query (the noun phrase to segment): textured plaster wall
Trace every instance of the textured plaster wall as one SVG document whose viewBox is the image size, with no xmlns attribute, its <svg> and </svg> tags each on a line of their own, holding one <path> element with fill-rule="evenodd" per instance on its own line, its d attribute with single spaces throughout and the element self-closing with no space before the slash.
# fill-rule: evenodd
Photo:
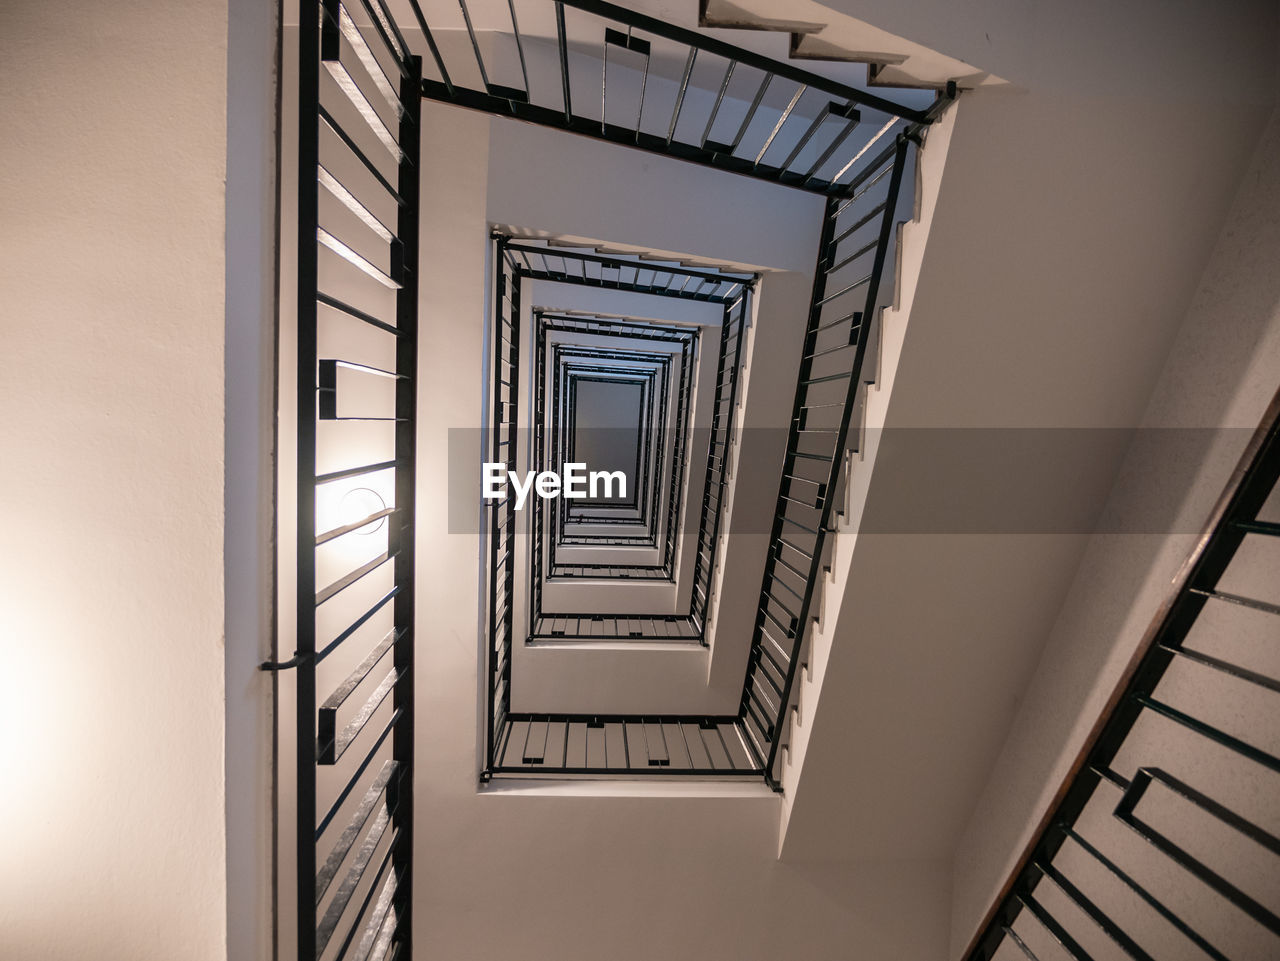
<svg viewBox="0 0 1280 961">
<path fill-rule="evenodd" d="M 223 0 L 53 4 L 13 0 L 0 13 L 0 405 L 0 818 L 6 829 L 0 868 L 0 958 L 31 959 L 212 959 L 225 957 L 223 734 L 223 470 L 224 204 L 227 5 Z"/>
<path fill-rule="evenodd" d="M 1107 505 L 1099 533 L 1090 542 L 989 781 L 959 843 L 954 864 L 952 954 L 958 954 L 1010 870 L 1160 604 L 1264 410 L 1280 384 L 1280 278 L 1273 269 L 1280 258 L 1280 117 L 1274 114 L 1263 133 L 1158 382 L 1135 442 L 1129 451 Z M 1189 459 L 1176 431 L 1164 437 L 1158 428 L 1222 429 L 1209 447 Z M 1170 518 L 1166 533 L 1120 533 L 1133 518 L 1138 526 L 1151 517 Z"/>
<path fill-rule="evenodd" d="M 995 0 L 828 0 L 828 6 L 996 73 L 1011 84 L 967 92 L 958 100 L 945 169 L 842 607 L 860 616 L 833 645 L 824 686 L 844 692 L 840 701 L 825 699 L 813 727 L 785 857 L 828 861 L 863 851 L 952 858 L 1011 730 L 1125 455 L 1124 431 L 1139 426 L 1274 99 L 1276 5 L 1179 2 L 1158 14 L 1144 5 L 1100 2 L 1010 4 Z M 841 818 L 857 830 L 826 831 Z M 839 772 L 877 772 L 871 780 Z"/>
</svg>

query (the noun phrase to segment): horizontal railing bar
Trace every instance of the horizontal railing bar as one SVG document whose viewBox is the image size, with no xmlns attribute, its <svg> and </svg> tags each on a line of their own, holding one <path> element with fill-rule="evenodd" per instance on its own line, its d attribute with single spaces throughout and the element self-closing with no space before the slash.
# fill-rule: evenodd
<svg viewBox="0 0 1280 961">
<path fill-rule="evenodd" d="M 375 9 L 369 0 L 360 0 L 371 22 L 402 77 L 408 79 L 410 75 L 406 60 L 411 55 L 393 19 L 387 15 L 384 7 L 380 11 Z M 392 34 L 397 38 L 392 41 Z"/>
<path fill-rule="evenodd" d="M 376 235 L 387 243 L 394 243 L 398 240 L 392 231 L 328 170 L 320 164 L 317 168 L 317 182 L 328 190 L 331 195 L 341 203 Z"/>
<path fill-rule="evenodd" d="M 820 307 L 852 291 L 857 288 L 866 284 L 872 279 L 873 274 L 869 273 L 857 281 L 845 287 L 833 294 L 827 296 L 815 303 L 814 307 Z"/>
<path fill-rule="evenodd" d="M 318 764 L 333 764 L 340 760 L 348 747 L 353 743 L 396 685 L 407 675 L 404 671 L 393 668 L 373 692 L 365 703 L 353 718 L 339 734 L 331 740 L 322 741 Z"/>
<path fill-rule="evenodd" d="M 1127 955 L 1135 961 L 1156 961 L 1147 953 L 1089 898 L 1077 887 L 1050 863 L 1035 862 L 1034 866 L 1046 877 L 1086 916 L 1114 943 Z"/>
<path fill-rule="evenodd" d="M 1012 939 L 1014 943 L 1021 951 L 1028 961 L 1039 961 L 1039 958 L 1033 953 L 1029 947 L 1017 933 L 1010 926 L 1004 926 L 1002 930 L 1008 936 Z"/>
<path fill-rule="evenodd" d="M 1184 647 L 1176 647 L 1164 644 L 1156 645 L 1173 655 L 1183 658 L 1276 692 L 1280 693 L 1280 681 L 1218 658 Z"/>
<path fill-rule="evenodd" d="M 845 405 L 843 402 L 835 402 L 833 403 L 807 404 L 801 405 L 798 409 L 802 411 L 835 408 L 843 409 Z M 850 318 L 846 317 L 841 320 L 847 320 Z"/>
<path fill-rule="evenodd" d="M 818 530 L 810 527 L 799 522 L 784 514 L 781 521 L 815 536 L 818 534 Z"/>
<path fill-rule="evenodd" d="M 827 250 L 833 255 L 838 244 L 847 238 L 859 229 L 872 221 L 885 210 L 886 202 L 882 201 L 876 205 L 854 223 L 833 238 Z M 882 172 L 881 176 L 887 174 L 893 168 L 889 167 Z"/>
<path fill-rule="evenodd" d="M 424 79 L 422 85 L 425 97 L 492 114 L 515 117 L 524 121 L 565 130 L 597 140 L 620 144 L 694 163 L 773 182 L 817 194 L 844 194 L 847 186 L 807 178 L 802 174 L 765 165 L 755 166 L 750 159 L 718 152 L 678 141 L 667 144 L 665 137 L 609 123 L 602 125 L 599 120 L 577 115 L 566 121 L 561 110 L 525 103 L 513 108 L 510 101 L 481 91 L 459 88 L 449 93 L 436 80 Z M 694 298 L 728 302 L 724 297 L 688 295 Z"/>
<path fill-rule="evenodd" d="M 594 254 L 559 248 L 551 249 L 514 241 L 507 244 L 507 249 L 512 251 L 536 254 L 546 257 L 552 257 L 596 263 L 621 269 L 629 269 L 642 270 L 651 269 L 651 265 L 608 255 Z M 662 272 L 676 274 L 719 284 L 736 283 L 754 287 L 756 280 L 755 276 L 747 277 L 702 271 L 681 266 L 662 266 Z M 646 325 L 631 325 L 642 327 Z"/>
<path fill-rule="evenodd" d="M 408 422 L 411 418 L 372 416 L 322 416 L 318 418 L 323 423 L 336 422 L 351 422 L 355 421 L 368 422 Z"/>
<path fill-rule="evenodd" d="M 337 841 L 316 877 L 316 904 L 319 905 L 364 825 L 372 814 L 379 799 L 399 769 L 399 762 L 390 758 L 385 762 L 370 786 L 360 804 Z"/>
<path fill-rule="evenodd" d="M 382 961 L 396 935 L 399 925 L 399 920 L 392 910 L 404 871 L 397 872 L 393 867 L 382 887 L 368 921 L 364 926 L 364 933 L 350 961 Z M 347 961 L 346 949 L 351 944 L 349 940 L 339 955 L 337 961 Z M 361 912 L 361 917 L 367 907 L 367 901 Z"/>
<path fill-rule="evenodd" d="M 360 884 L 392 822 L 389 810 L 384 806 L 378 812 L 348 871 L 339 885 L 338 889 L 317 926 L 317 958 L 323 953 Z M 379 877 L 389 861 L 393 844 L 389 845 L 374 877 Z"/>
<path fill-rule="evenodd" d="M 812 360 L 844 350 L 858 347 L 856 342 L 840 344 L 805 356 L 801 360 Z"/>
<path fill-rule="evenodd" d="M 1115 816 L 1155 849 L 1227 900 L 1234 906 L 1274 933 L 1280 935 L 1280 917 L 1219 874 L 1161 832 L 1135 815 L 1133 807 L 1152 780 L 1146 770 L 1139 770 L 1139 776 L 1147 775 L 1145 782 L 1135 777 L 1136 792 L 1127 792 L 1116 809 Z"/>
<path fill-rule="evenodd" d="M 316 545 L 319 546 L 332 540 L 357 530 L 381 519 L 397 514 L 397 507 L 388 507 L 373 513 L 359 520 L 325 532 L 316 536 Z"/>
<path fill-rule="evenodd" d="M 324 588 L 316 592 L 316 607 L 321 605 L 368 574 L 380 567 L 396 556 L 397 552 L 388 551 L 355 569 Z"/>
<path fill-rule="evenodd" d="M 782 546 L 794 551 L 811 560 L 813 558 L 813 554 L 798 547 L 783 538 L 779 537 L 777 543 Z"/>
<path fill-rule="evenodd" d="M 356 935 L 362 928 L 360 921 L 365 916 L 370 904 L 381 889 L 386 890 L 379 881 L 385 877 L 390 881 L 396 881 L 398 876 L 393 857 L 402 836 L 401 831 L 393 824 L 390 828 L 391 834 L 387 849 L 373 875 L 373 879 L 353 917 L 352 922 L 341 945 L 336 952 L 335 961 L 347 961 L 347 951 L 354 940 Z M 322 955 L 318 951 L 317 958 Z"/>
<path fill-rule="evenodd" d="M 783 623 L 772 611 L 767 605 L 760 609 L 763 615 L 774 622 L 784 633 L 788 639 L 793 639 L 796 635 L 796 629 L 791 626 L 791 624 Z M 791 616 L 791 621 L 795 620 L 794 616 Z"/>
<path fill-rule="evenodd" d="M 801 84 L 788 104 L 781 113 L 773 129 L 765 141 L 761 149 L 755 158 L 754 165 L 758 166 L 767 152 L 803 95 L 808 88 L 806 84 Z M 789 165 L 789 159 L 782 164 L 782 169 L 786 169 Z"/>
<path fill-rule="evenodd" d="M 1051 936 L 1055 940 L 1065 949 L 1070 958 L 1080 961 L 1091 961 L 1091 956 L 1081 947 L 1052 915 L 1031 895 L 1019 893 L 1015 895 L 1018 901 L 1031 912 L 1034 917 L 1042 924 Z"/>
<path fill-rule="evenodd" d="M 682 28 L 602 0 L 563 0 L 563 4 L 603 18 L 620 22 L 663 38 L 671 40 L 822 91 L 830 95 L 919 123 L 932 122 L 928 112 L 895 104 L 888 100 L 800 68 L 790 62 L 780 62 L 698 32 Z"/>
<path fill-rule="evenodd" d="M 475 59 L 477 64 L 482 82 L 487 90 L 492 93 L 495 85 L 490 82 L 471 17 L 465 0 L 458 0 Z"/>
<path fill-rule="evenodd" d="M 691 46 L 687 56 L 682 78 L 679 84 L 675 106 L 669 126 L 666 142 L 669 147 L 672 142 L 684 101 L 693 68 L 699 51 L 697 47 Z"/>
<path fill-rule="evenodd" d="M 389 591 L 370 608 L 358 618 L 316 655 L 315 662 L 319 663 L 330 653 L 351 636 L 399 593 L 400 587 L 396 586 Z"/>
<path fill-rule="evenodd" d="M 1134 780 L 1144 777 L 1148 784 L 1155 783 L 1160 785 L 1274 854 L 1280 855 L 1280 838 L 1263 829 L 1212 798 L 1162 769 L 1150 767 L 1141 768 Z"/>
<path fill-rule="evenodd" d="M 1222 591 L 1190 588 L 1189 592 L 1206 598 L 1220 600 L 1234 605 L 1241 606 L 1268 613 L 1280 615 L 1280 606 L 1267 602 Z"/>
<path fill-rule="evenodd" d="M 789 169 L 793 163 L 828 118 L 834 116 L 838 119 L 842 119 L 838 113 L 833 113 L 832 107 L 841 108 L 842 105 L 828 102 L 821 108 L 781 165 L 785 169 Z"/>
<path fill-rule="evenodd" d="M 775 554 L 774 558 L 775 562 L 802 579 L 807 580 L 808 575 L 792 565 L 781 557 Z"/>
<path fill-rule="evenodd" d="M 398 380 L 410 380 L 411 378 L 406 375 L 393 371 L 340 359 L 331 359 L 325 358 L 318 361 L 319 364 L 331 364 L 335 366 Z"/>
<path fill-rule="evenodd" d="M 319 485 L 346 478 L 363 475 L 389 469 L 394 469 L 403 466 L 403 461 L 397 459 L 363 466 L 345 469 L 315 476 L 315 483 Z"/>
<path fill-rule="evenodd" d="M 863 246 L 837 263 L 833 264 L 828 270 L 829 274 L 836 272 L 866 254 L 875 250 L 878 245 L 878 239 L 874 239 Z"/>
<path fill-rule="evenodd" d="M 360 777 L 371 762 L 385 740 L 404 713 L 404 708 L 397 708 L 380 735 L 371 747 L 325 815 L 318 824 L 315 834 L 316 841 L 320 839 L 356 785 Z"/>
<path fill-rule="evenodd" d="M 860 112 L 854 111 L 846 119 L 843 127 L 832 140 L 805 173 L 806 182 L 814 178 L 818 170 L 827 164 L 835 153 L 845 142 L 859 125 L 860 119 Z"/>
<path fill-rule="evenodd" d="M 404 106 L 377 58 L 372 51 L 344 5 L 338 4 L 339 16 L 338 27 L 347 40 L 361 65 L 379 93 L 395 114 L 397 121 L 404 121 L 407 113 Z M 397 59 L 397 67 L 401 66 Z"/>
<path fill-rule="evenodd" d="M 454 87 L 432 32 L 427 23 L 418 0 L 409 0 L 410 5 L 421 30 L 427 42 L 433 58 L 441 75 L 444 86 L 452 93 Z M 383 0 L 376 0 L 384 10 Z M 401 36 L 397 28 L 397 37 Z M 394 18 L 391 21 L 394 28 Z"/>
<path fill-rule="evenodd" d="M 1280 522 L 1273 522 L 1257 520 L 1243 520 L 1236 522 L 1235 526 L 1239 529 L 1248 533 L 1252 533 L 1263 534 L 1273 536 L 1280 536 Z"/>
<path fill-rule="evenodd" d="M 322 714 L 326 712 L 335 713 L 350 695 L 369 674 L 377 664 L 404 634 L 406 629 L 402 628 L 389 631 L 370 653 L 329 697 L 319 709 Z"/>
<path fill-rule="evenodd" d="M 825 486 L 826 481 L 821 481 L 816 479 L 808 478 L 792 474 L 788 474 L 784 473 L 782 476 L 784 481 L 791 482 L 803 482 L 821 488 Z"/>
<path fill-rule="evenodd" d="M 1215 961 L 1229 961 L 1225 954 L 1219 951 L 1188 925 L 1174 912 L 1157 899 L 1099 850 L 1071 828 L 1062 828 L 1066 836 L 1080 846 L 1105 868 L 1108 872 L 1132 891 L 1169 923 Z"/>
<path fill-rule="evenodd" d="M 853 371 L 847 371 L 834 374 L 811 378 L 800 381 L 801 386 L 810 386 L 817 384 L 843 379 L 848 379 L 853 375 Z"/>
<path fill-rule="evenodd" d="M 398 337 L 401 333 L 397 327 L 381 320 L 371 314 L 367 313 L 323 292 L 317 291 L 317 302 L 333 308 L 349 315 L 354 318 Z"/>
<path fill-rule="evenodd" d="M 779 494 L 779 499 L 803 508 L 811 510 L 820 510 L 822 506 L 820 502 L 816 504 L 797 499 L 785 494 Z"/>
<path fill-rule="evenodd" d="M 663 766 L 660 771 L 644 768 L 611 765 L 598 767 L 551 765 L 544 764 L 525 766 L 510 764 L 493 765 L 489 770 L 490 775 L 527 777 L 533 774 L 548 775 L 552 774 L 576 776 L 630 776 L 644 770 L 646 778 L 655 777 L 663 778 L 668 777 L 748 777 L 758 780 L 762 769 L 757 767 L 750 768 L 680 767 Z"/>
<path fill-rule="evenodd" d="M 761 623 L 761 634 L 778 652 L 779 658 L 770 658 L 780 669 L 789 668 L 792 660 L 790 653 L 786 647 L 768 631 L 768 625 Z M 787 638 L 787 640 L 795 640 L 792 638 Z"/>
<path fill-rule="evenodd" d="M 765 744 L 772 743 L 772 738 L 767 736 L 768 727 L 756 715 L 750 704 L 748 703 L 741 728 L 745 730 L 758 756 L 763 757 L 768 755 L 769 751 Z M 755 726 L 745 723 L 748 718 L 755 722 Z"/>
<path fill-rule="evenodd" d="M 393 199 L 401 207 L 405 207 L 407 203 L 396 188 L 387 180 L 375 163 L 369 159 L 363 151 L 324 107 L 320 106 L 318 110 L 321 119 Z"/>
<path fill-rule="evenodd" d="M 849 192 L 848 198 L 837 210 L 837 218 L 850 205 L 860 198 L 876 182 L 893 168 L 892 163 L 869 181 L 861 191 L 856 190 L 857 186 L 868 179 L 875 170 L 896 154 L 896 143 L 891 142 L 871 161 L 863 166 L 846 187 Z M 832 181 L 837 181 L 863 157 L 896 123 L 896 119 L 891 118 L 877 132 L 834 176 Z"/>
<path fill-rule="evenodd" d="M 393 290 L 400 290 L 403 285 L 323 227 L 318 227 L 316 233 L 318 242 L 383 286 Z"/>
<path fill-rule="evenodd" d="M 776 660 L 770 652 L 762 646 L 759 649 L 762 661 L 766 661 L 781 677 L 785 678 L 786 670 L 784 666 Z M 777 697 L 780 698 L 783 693 L 783 689 L 782 685 L 778 683 L 768 671 L 763 671 L 759 672 L 774 690 Z"/>
<path fill-rule="evenodd" d="M 351 75 L 344 63 L 337 59 L 326 59 L 322 61 L 328 73 L 375 137 L 387 150 L 397 165 L 407 161 L 407 155 L 356 81 Z"/>
<path fill-rule="evenodd" d="M 1164 703 L 1145 695 L 1133 698 L 1137 703 L 1174 722 L 1275 772 L 1280 773 L 1280 759 L 1214 727 Z"/>
<path fill-rule="evenodd" d="M 850 327 L 850 339 L 861 329 L 861 310 L 857 310 L 814 328 L 811 334 L 813 337 L 834 327 L 854 321 Z M 811 405 L 801 409 L 812 409 L 824 407 L 844 407 L 843 403 L 833 403 L 829 404 Z"/>
</svg>

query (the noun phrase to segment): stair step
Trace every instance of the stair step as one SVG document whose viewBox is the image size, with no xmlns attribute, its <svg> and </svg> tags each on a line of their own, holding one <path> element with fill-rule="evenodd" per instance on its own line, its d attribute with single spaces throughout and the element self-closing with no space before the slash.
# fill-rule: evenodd
<svg viewBox="0 0 1280 961">
<path fill-rule="evenodd" d="M 700 27 L 724 29 L 782 32 L 805 34 L 822 30 L 826 24 L 807 21 L 772 18 L 765 19 L 723 0 L 700 0 L 698 22 Z"/>
</svg>

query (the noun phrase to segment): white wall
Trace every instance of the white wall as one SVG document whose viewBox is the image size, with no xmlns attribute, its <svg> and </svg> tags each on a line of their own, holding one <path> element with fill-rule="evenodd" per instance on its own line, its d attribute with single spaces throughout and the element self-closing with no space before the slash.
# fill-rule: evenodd
<svg viewBox="0 0 1280 961">
<path fill-rule="evenodd" d="M 1012 867 L 1165 595 L 1259 419 L 1280 384 L 1280 278 L 1274 268 L 1280 257 L 1280 117 L 1273 113 L 1245 175 L 1141 424 L 1146 430 L 1129 451 L 1107 505 L 1103 532 L 1092 538 L 987 785 L 959 843 L 955 857 L 952 955 L 962 949 Z M 1160 428 L 1221 428 L 1202 463 L 1186 457 L 1185 435 L 1161 436 Z M 1167 533 L 1124 532 L 1126 519 L 1172 518 Z"/>
<path fill-rule="evenodd" d="M 0 355 L 0 444 L 6 469 L 0 473 L 0 563 L 4 586 L 0 598 L 0 816 L 7 827 L 0 867 L 0 955 L 7 959 L 212 959 L 226 957 L 223 756 L 223 515 L 224 179 L 226 170 L 227 6 L 225 2 L 44 3 L 22 0 L 5 4 L 0 39 L 0 209 L 0 292 L 4 348 Z"/>
<path fill-rule="evenodd" d="M 274 608 L 275 497 L 274 490 L 276 327 L 275 284 L 276 271 L 276 83 L 277 8 L 256 0 L 229 0 L 227 58 L 226 249 L 225 446 L 225 710 L 227 954 L 231 959 L 268 956 L 272 923 L 273 733 L 272 677 L 257 668 L 271 654 Z"/>
</svg>

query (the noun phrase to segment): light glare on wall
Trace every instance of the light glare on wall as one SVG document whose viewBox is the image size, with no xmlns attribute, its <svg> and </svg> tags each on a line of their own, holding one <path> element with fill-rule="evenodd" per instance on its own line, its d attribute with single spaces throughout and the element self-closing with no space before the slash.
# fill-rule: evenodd
<svg viewBox="0 0 1280 961">
<path fill-rule="evenodd" d="M 339 504 L 339 525 L 348 526 L 382 511 L 386 509 L 386 501 L 375 491 L 364 486 L 347 491 Z M 382 529 L 386 523 L 385 515 L 370 523 L 355 529 L 352 533 L 359 535 L 370 535 Z"/>
</svg>

